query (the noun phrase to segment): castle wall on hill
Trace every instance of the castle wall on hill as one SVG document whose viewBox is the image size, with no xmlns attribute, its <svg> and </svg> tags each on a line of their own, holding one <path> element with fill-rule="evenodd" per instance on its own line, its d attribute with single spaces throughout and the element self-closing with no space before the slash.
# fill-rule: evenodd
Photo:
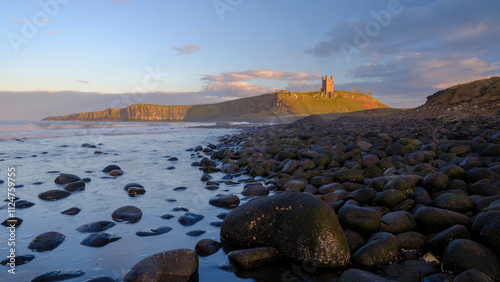
<svg viewBox="0 0 500 282">
<path fill-rule="evenodd" d="M 324 75 L 326 76 L 322 78 L 322 87 L 321 91 L 323 96 L 325 96 L 329 98 L 333 98 L 334 94 L 333 95 L 334 89 L 334 77 L 332 74 L 331 78 L 328 78 L 328 75 Z"/>
</svg>

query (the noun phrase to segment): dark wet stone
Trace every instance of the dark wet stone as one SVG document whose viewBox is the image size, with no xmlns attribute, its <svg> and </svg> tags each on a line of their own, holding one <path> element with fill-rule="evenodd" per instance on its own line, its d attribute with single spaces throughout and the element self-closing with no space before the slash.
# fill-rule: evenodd
<svg viewBox="0 0 500 282">
<path fill-rule="evenodd" d="M 35 204 L 29 201 L 23 200 L 19 200 L 15 202 L 15 208 L 17 209 L 21 209 L 28 208 L 34 205 L 35 205 Z"/>
<path fill-rule="evenodd" d="M 218 194 L 213 198 L 209 200 L 209 204 L 219 207 L 233 208 L 239 205 L 240 201 L 240 199 L 235 195 L 228 195 Z"/>
<path fill-rule="evenodd" d="M 104 231 L 116 225 L 116 224 L 110 221 L 96 221 L 98 222 L 94 222 L 82 225 L 76 228 L 76 231 L 83 233 L 91 233 Z"/>
<path fill-rule="evenodd" d="M 353 254 L 352 258 L 353 262 L 363 266 L 368 267 L 374 266 L 380 264 L 388 264 L 392 262 L 397 259 L 398 251 L 398 241 L 395 236 L 389 233 L 385 232 L 378 232 L 371 236 L 366 245 L 362 247 Z"/>
<path fill-rule="evenodd" d="M 487 246 L 491 249 L 497 252 L 500 252 L 500 211 L 491 211 L 487 212 L 482 212 L 477 215 L 474 220 L 473 224 L 471 228 L 471 234 L 473 238 L 479 242 Z"/>
<path fill-rule="evenodd" d="M 349 228 L 359 232 L 366 233 L 377 231 L 379 229 L 381 221 L 381 217 L 379 213 L 373 209 L 370 208 L 360 207 L 353 205 L 349 205 L 345 204 L 345 205 L 341 207 L 338 214 L 338 218 L 340 222 L 344 228 Z"/>
<path fill-rule="evenodd" d="M 139 221 L 142 217 L 142 211 L 138 208 L 134 206 L 123 206 L 114 211 L 112 215 L 112 218 L 116 221 L 120 222 L 125 221 L 129 223 L 133 223 Z"/>
<path fill-rule="evenodd" d="M 269 194 L 269 190 L 263 186 L 261 185 L 252 185 L 246 188 L 242 191 L 242 195 L 247 196 L 266 196 Z M 305 184 L 304 187 L 305 189 Z"/>
<path fill-rule="evenodd" d="M 121 170 L 117 169 L 119 170 L 113 170 L 109 172 L 109 175 L 112 176 L 119 176 L 124 174 L 124 172 L 125 171 Z"/>
<path fill-rule="evenodd" d="M 138 195 L 142 195 L 146 193 L 146 190 L 144 188 L 138 187 L 131 187 L 129 188 L 128 188 L 127 192 L 129 196 L 134 197 Z"/>
<path fill-rule="evenodd" d="M 464 174 L 465 176 L 465 172 L 467 172 L 462 168 L 456 165 L 450 165 L 452 166 L 443 167 L 445 168 L 441 169 L 441 173 L 445 174 L 448 178 L 450 180 L 461 179 Z"/>
<path fill-rule="evenodd" d="M 178 187 L 176 188 L 172 189 L 175 191 L 182 191 L 187 190 L 187 187 Z"/>
<path fill-rule="evenodd" d="M 63 189 L 70 192 L 81 191 L 85 190 L 85 182 L 80 181 L 76 181 L 76 182 L 69 183 L 64 186 Z"/>
<path fill-rule="evenodd" d="M 200 179 L 202 181 L 207 181 L 213 178 L 212 177 L 212 176 L 209 175 L 205 173 L 205 175 L 204 173 Z"/>
<path fill-rule="evenodd" d="M 270 264 L 276 261 L 279 257 L 279 253 L 275 248 L 271 247 L 261 247 L 257 248 L 231 251 L 227 256 L 230 262 L 238 269 L 247 269 L 265 265 Z"/>
<path fill-rule="evenodd" d="M 467 192 L 471 195 L 480 195 L 488 197 L 489 196 L 493 196 L 500 195 L 500 187 L 495 186 L 490 184 L 478 182 L 479 183 L 470 184 L 467 189 Z"/>
<path fill-rule="evenodd" d="M 364 177 L 363 175 L 360 171 L 352 169 L 341 169 L 334 173 L 333 177 L 333 181 L 341 183 L 347 182 L 362 183 L 364 182 Z"/>
<path fill-rule="evenodd" d="M 347 265 L 350 257 L 350 252 L 348 243 L 333 210 L 323 201 L 305 193 L 284 193 L 268 197 L 258 198 L 248 202 L 230 212 L 223 221 L 220 234 L 222 239 L 234 245 L 246 248 L 265 246 L 275 247 L 280 253 L 289 258 L 300 261 L 308 261 L 312 259 L 317 262 L 319 266 L 325 266 L 334 267 Z"/>
<path fill-rule="evenodd" d="M 481 152 L 481 156 L 488 157 L 496 157 L 500 156 L 500 144 L 492 144 L 483 151 Z"/>
<path fill-rule="evenodd" d="M 102 233 L 94 233 L 89 235 L 80 242 L 80 244 L 91 247 L 100 247 L 116 241 L 120 239 L 121 239 L 121 237 L 114 235 L 106 233 L 100 232 Z"/>
<path fill-rule="evenodd" d="M 349 193 L 345 198 L 347 200 L 352 199 L 359 203 L 360 205 L 364 205 L 369 203 L 372 199 L 374 199 L 376 195 L 376 191 L 372 188 L 362 188 L 364 189 L 359 189 L 354 191 L 354 192 Z"/>
<path fill-rule="evenodd" d="M 221 170 L 223 173 L 227 173 L 231 174 L 239 172 L 240 170 L 239 166 L 235 164 L 231 163 L 226 163 L 221 166 Z"/>
<path fill-rule="evenodd" d="M 170 214 L 167 214 L 160 216 L 162 219 L 167 219 L 167 220 L 175 217 L 175 216 Z"/>
<path fill-rule="evenodd" d="M 102 171 L 103 172 L 108 173 L 114 170 L 121 170 L 121 168 L 119 166 L 115 165 L 109 165 L 105 167 Z"/>
<path fill-rule="evenodd" d="M 47 232 L 39 235 L 31 241 L 29 245 L 28 246 L 29 249 L 39 252 L 50 251 L 58 247 L 66 238 L 66 236 L 58 232 Z"/>
<path fill-rule="evenodd" d="M 45 182 L 36 182 L 32 183 L 32 185 L 40 185 L 44 183 Z M 2 183 L 4 182 L 0 182 L 0 184 Z"/>
<path fill-rule="evenodd" d="M 13 218 L 9 218 L 3 221 L 2 224 L 3 225 L 7 227 L 12 227 L 12 224 L 15 227 L 17 227 L 21 225 L 23 221 L 21 218 L 15 217 L 11 217 Z"/>
<path fill-rule="evenodd" d="M 457 239 L 467 239 L 469 236 L 469 232 L 466 226 L 457 224 L 438 233 L 433 236 L 428 242 L 428 247 L 437 250 L 442 251 L 447 245 L 450 242 Z"/>
<path fill-rule="evenodd" d="M 194 237 L 199 236 L 207 232 L 203 230 L 192 230 L 194 231 L 190 231 L 186 233 L 187 236 L 191 236 Z"/>
<path fill-rule="evenodd" d="M 456 212 L 437 208 L 431 207 L 421 207 L 414 214 L 417 224 L 422 227 L 422 230 L 428 232 L 437 231 L 441 231 L 454 225 L 459 224 L 466 226 L 470 226 L 471 221 L 466 215 Z"/>
<path fill-rule="evenodd" d="M 177 211 L 181 211 L 188 212 L 189 210 L 189 209 L 182 207 L 175 207 L 177 208 L 173 208 L 172 211 L 176 212 Z"/>
<path fill-rule="evenodd" d="M 218 227 L 222 226 L 223 221 L 213 221 L 209 223 L 211 226 L 215 226 Z"/>
<path fill-rule="evenodd" d="M 165 169 L 167 170 L 173 170 L 176 168 L 174 166 L 170 166 Z"/>
<path fill-rule="evenodd" d="M 178 201 L 174 198 L 169 198 L 165 200 L 168 202 L 174 202 Z"/>
<path fill-rule="evenodd" d="M 75 175 L 71 174 L 65 174 L 63 173 L 56 177 L 56 178 L 54 182 L 57 184 L 67 184 L 73 182 L 79 181 L 81 178 Z"/>
<path fill-rule="evenodd" d="M 63 190 L 50 190 L 39 194 L 38 197 L 39 198 L 43 200 L 49 201 L 53 201 L 68 197 L 69 195 L 70 197 L 71 193 Z"/>
<path fill-rule="evenodd" d="M 412 281 L 416 282 L 420 282 L 422 277 L 419 273 L 402 265 L 395 263 L 383 267 L 384 275 L 386 277 L 399 281 L 406 281 L 410 282 Z"/>
<path fill-rule="evenodd" d="M 427 237 L 420 233 L 412 231 L 401 233 L 395 235 L 400 249 L 405 249 L 409 250 L 416 249 L 420 249 L 424 248 L 427 242 Z"/>
<path fill-rule="evenodd" d="M 433 193 L 439 191 L 445 190 L 449 182 L 448 176 L 440 172 L 434 172 L 425 176 L 423 180 L 422 181 L 422 186 L 427 189 L 429 193 Z"/>
<path fill-rule="evenodd" d="M 204 217 L 203 215 L 187 212 L 178 219 L 178 222 L 182 225 L 186 226 L 190 226 L 202 220 Z"/>
<path fill-rule="evenodd" d="M 215 161 L 211 160 L 208 158 L 203 158 L 200 162 L 200 166 L 203 167 L 215 167 L 216 165 Z"/>
<path fill-rule="evenodd" d="M 106 276 L 95 276 L 83 281 L 84 282 L 115 282 L 116 280 L 114 278 Z"/>
<path fill-rule="evenodd" d="M 423 282 L 453 282 L 454 278 L 455 278 L 454 275 L 446 273 L 436 273 L 423 278 L 422 281 Z"/>
<path fill-rule="evenodd" d="M 494 252 L 482 245 L 473 241 L 464 239 L 458 239 L 449 243 L 446 248 L 443 255 L 443 261 L 442 261 L 444 270 L 451 271 L 455 273 L 461 273 L 470 269 L 475 269 L 481 271 L 492 279 L 496 280 L 500 280 L 500 261 L 498 257 Z"/>
<path fill-rule="evenodd" d="M 433 200 L 433 206 L 440 208 L 463 213 L 468 211 L 472 209 L 474 205 L 470 197 L 464 195 L 453 193 L 445 193 L 434 199 Z"/>
<path fill-rule="evenodd" d="M 412 196 L 413 195 L 415 191 L 415 186 L 416 188 L 414 181 L 410 178 L 406 176 L 397 176 L 392 179 L 384 186 L 383 190 L 387 190 L 392 189 L 398 190 L 402 192 L 408 197 Z"/>
<path fill-rule="evenodd" d="M 380 231 L 384 232 L 388 232 L 394 234 L 396 234 L 414 230 L 416 226 L 416 223 L 413 215 L 407 212 L 403 211 L 398 211 L 396 212 L 392 212 L 385 215 L 381 217 Z"/>
<path fill-rule="evenodd" d="M 214 185 L 211 185 L 203 187 L 208 190 L 212 190 L 211 191 L 219 189 L 221 187 Z"/>
<path fill-rule="evenodd" d="M 342 274 L 339 278 L 339 282 L 364 281 L 362 282 L 381 282 L 390 281 L 382 276 L 363 270 L 354 268 L 350 268 L 342 273 Z"/>
<path fill-rule="evenodd" d="M 229 213 L 225 212 L 219 214 L 218 213 L 217 218 L 224 220 L 225 218 Z"/>
<path fill-rule="evenodd" d="M 198 268 L 199 262 L 198 257 L 193 250 L 185 249 L 179 249 L 160 253 L 150 256 L 142 260 L 130 268 L 126 274 L 121 278 L 125 282 L 154 281 L 196 281 L 198 278 Z"/>
<path fill-rule="evenodd" d="M 178 158 L 176 157 L 172 157 L 168 158 L 168 161 L 178 161 Z"/>
<path fill-rule="evenodd" d="M 344 229 L 344 233 L 348 242 L 351 253 L 355 252 L 358 249 L 366 244 L 366 242 L 362 236 L 357 232 L 349 229 L 345 230 Z"/>
<path fill-rule="evenodd" d="M 398 155 L 399 156 L 403 156 L 411 150 L 411 148 L 402 144 L 398 142 L 396 142 L 385 149 L 385 153 L 390 156 L 394 156 Z"/>
<path fill-rule="evenodd" d="M 195 252 L 200 256 L 207 256 L 211 255 L 215 253 L 220 249 L 221 245 L 222 244 L 214 240 L 208 239 L 202 239 L 196 244 L 195 248 Z"/>
<path fill-rule="evenodd" d="M 29 262 L 35 258 L 35 256 L 30 254 L 26 255 L 16 255 L 15 260 L 15 265 L 17 266 L 25 264 Z M 6 265 L 10 263 L 10 258 L 8 258 L 1 261 L 0 262 L 1 265 Z"/>
<path fill-rule="evenodd" d="M 71 207 L 73 208 L 70 208 L 62 212 L 61 213 L 61 214 L 70 215 L 74 215 L 78 214 L 81 210 L 82 209 L 75 207 Z"/>
<path fill-rule="evenodd" d="M 473 168 L 466 172 L 466 181 L 469 183 L 476 182 L 485 179 L 496 180 L 500 180 L 500 175 L 497 174 L 490 170 L 486 168 Z"/>
<path fill-rule="evenodd" d="M 135 187 L 142 188 L 144 189 L 143 185 L 136 183 L 129 183 L 122 188 L 126 191 L 128 191 L 129 188 Z"/>
<path fill-rule="evenodd" d="M 32 282 L 51 281 L 56 281 L 70 279 L 74 278 L 79 277 L 85 274 L 85 270 L 56 270 L 58 271 L 53 271 L 47 272 L 38 276 L 37 276 L 31 280 Z"/>
<path fill-rule="evenodd" d="M 472 281 L 477 282 L 493 282 L 493 280 L 481 271 L 474 269 L 470 269 L 468 270 L 463 272 L 456 276 L 453 282 L 468 282 Z"/>
<path fill-rule="evenodd" d="M 323 176 L 314 176 L 309 180 L 309 184 L 310 184 L 318 188 L 322 186 L 323 185 L 333 183 L 333 179 L 329 177 Z"/>
<path fill-rule="evenodd" d="M 436 273 L 440 271 L 439 269 L 423 261 L 417 260 L 411 260 L 401 263 L 401 265 L 404 266 L 409 269 L 418 273 L 423 277 L 427 276 L 431 274 Z"/>
<path fill-rule="evenodd" d="M 171 227 L 163 226 L 159 226 L 161 227 L 150 228 L 141 230 L 136 232 L 136 235 L 143 237 L 146 236 L 152 236 L 159 235 L 167 233 L 173 229 Z"/>
<path fill-rule="evenodd" d="M 406 199 L 406 195 L 402 192 L 398 190 L 393 189 L 389 189 L 381 192 L 377 192 L 375 197 L 374 200 L 375 204 L 387 207 L 387 208 L 391 208 L 395 206 L 398 203 Z"/>
</svg>

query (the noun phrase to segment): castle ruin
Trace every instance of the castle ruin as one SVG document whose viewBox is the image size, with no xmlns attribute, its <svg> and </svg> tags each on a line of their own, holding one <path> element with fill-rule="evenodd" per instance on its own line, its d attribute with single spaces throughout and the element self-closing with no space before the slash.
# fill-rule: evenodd
<svg viewBox="0 0 500 282">
<path fill-rule="evenodd" d="M 321 91 L 323 96 L 330 98 L 334 98 L 334 76 L 332 75 L 330 80 L 328 77 L 328 75 L 324 75 L 326 76 L 322 78 L 322 87 Z"/>
</svg>

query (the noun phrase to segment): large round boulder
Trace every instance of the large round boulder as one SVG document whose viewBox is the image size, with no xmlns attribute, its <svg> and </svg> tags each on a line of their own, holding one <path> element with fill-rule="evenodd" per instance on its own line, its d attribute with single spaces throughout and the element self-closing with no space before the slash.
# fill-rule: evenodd
<svg viewBox="0 0 500 282">
<path fill-rule="evenodd" d="M 255 199 L 235 209 L 228 214 L 223 222 L 220 233 L 222 240 L 243 248 L 249 248 L 263 246 L 271 246 L 277 249 L 280 253 L 293 260 L 300 261 L 308 261 L 313 260 L 318 266 L 337 267 L 348 265 L 350 258 L 350 252 L 348 242 L 335 214 L 334 210 L 321 200 L 310 195 L 301 193 L 284 193 L 269 197 Z"/>
</svg>

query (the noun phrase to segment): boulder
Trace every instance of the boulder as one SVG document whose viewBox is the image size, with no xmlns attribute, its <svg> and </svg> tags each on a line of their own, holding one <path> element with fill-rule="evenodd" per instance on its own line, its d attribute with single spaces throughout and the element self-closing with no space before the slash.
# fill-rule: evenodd
<svg viewBox="0 0 500 282">
<path fill-rule="evenodd" d="M 350 253 L 348 242 L 333 210 L 324 202 L 306 193 L 285 193 L 268 197 L 255 199 L 244 204 L 230 212 L 225 218 L 220 231 L 222 240 L 243 248 L 248 248 L 264 246 L 270 246 L 276 248 L 280 253 L 293 260 L 302 261 L 308 261 L 313 260 L 318 266 L 335 267 L 344 266 L 349 263 Z"/>
<path fill-rule="evenodd" d="M 58 232 L 47 232 L 37 236 L 37 237 L 32 240 L 28 246 L 29 249 L 39 252 L 50 251 L 54 249 L 64 242 L 63 241 L 66 239 L 66 236 Z"/>
</svg>

